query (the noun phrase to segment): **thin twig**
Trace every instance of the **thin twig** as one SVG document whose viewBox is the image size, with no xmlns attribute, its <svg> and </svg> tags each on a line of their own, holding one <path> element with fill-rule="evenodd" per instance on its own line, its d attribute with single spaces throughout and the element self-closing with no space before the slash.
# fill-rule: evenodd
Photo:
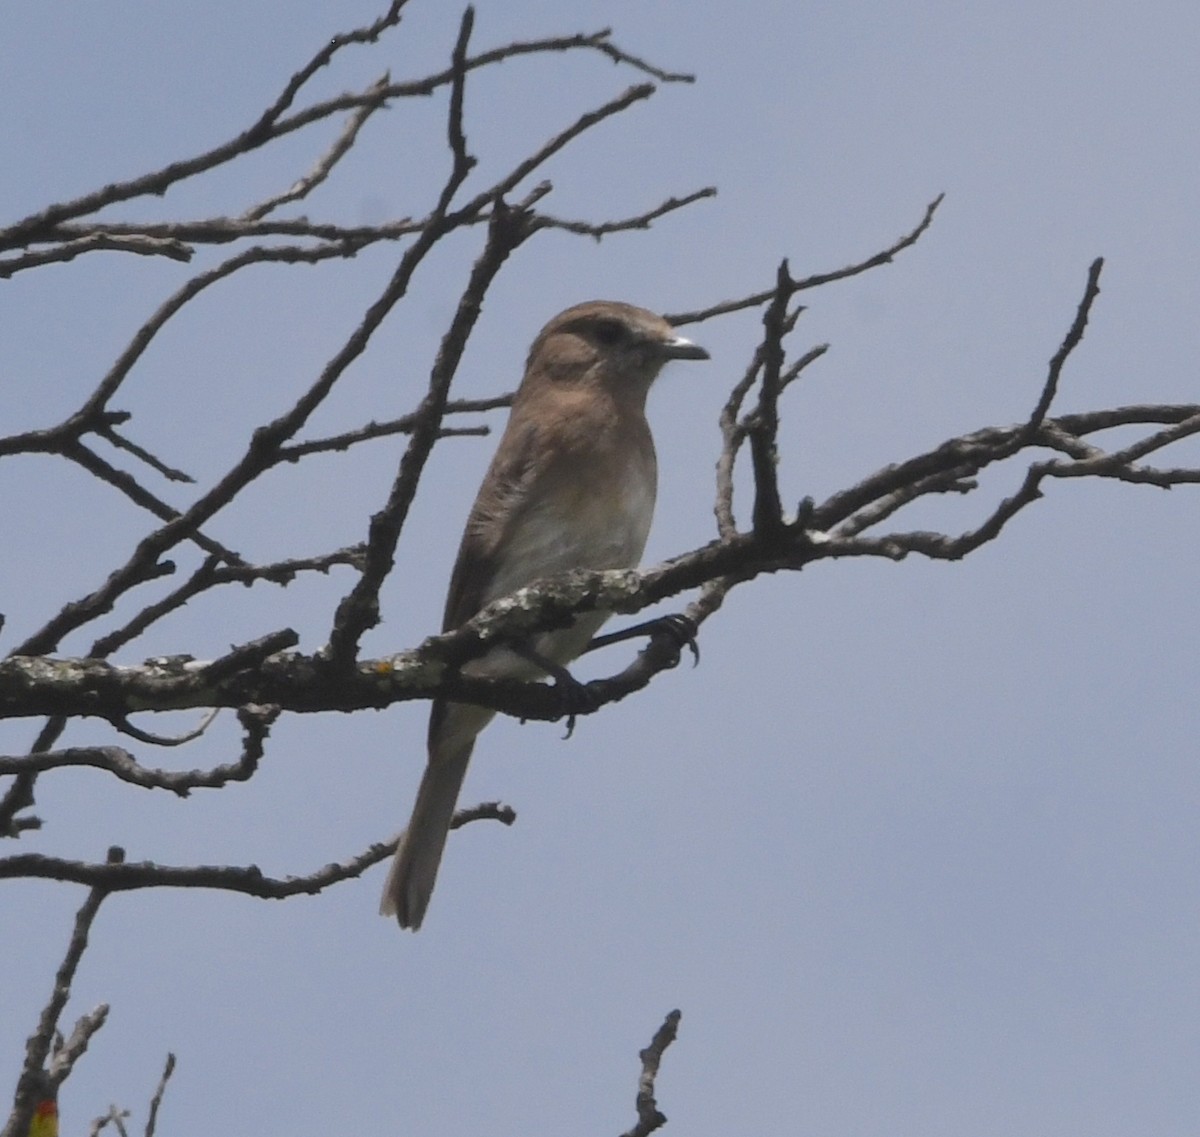
<svg viewBox="0 0 1200 1137">
<path fill-rule="evenodd" d="M 236 762 L 217 766 L 207 770 L 171 771 L 142 766 L 126 749 L 110 746 L 78 747 L 34 753 L 27 756 L 0 756 L 0 776 L 26 772 L 37 774 L 64 768 L 88 768 L 104 770 L 122 781 L 144 788 L 166 789 L 184 798 L 195 788 L 219 788 L 231 782 L 246 781 L 256 772 L 257 762 L 244 755 Z"/>
<path fill-rule="evenodd" d="M 863 260 L 833 271 L 813 275 L 793 282 L 792 294 L 855 276 L 892 261 L 898 253 L 914 245 L 931 225 L 937 209 L 945 196 L 940 193 L 926 208 L 923 218 L 915 227 L 887 248 Z M 774 287 L 738 299 L 726 301 L 702 309 L 666 315 L 667 321 L 676 326 L 704 321 L 718 316 L 761 306 L 775 295 Z"/>
<path fill-rule="evenodd" d="M 77 913 L 66 951 L 57 971 L 51 995 L 41 1013 L 37 1027 L 26 1043 L 25 1059 L 17 1085 L 13 1109 L 0 1137 L 26 1137 L 35 1103 L 35 1095 L 42 1079 L 54 1034 L 68 999 L 79 963 L 86 948 L 91 927 L 102 903 L 110 891 L 103 883 L 94 883 Z M 106 865 L 96 867 L 105 871 L 121 868 L 122 850 L 114 848 L 109 850 Z"/>
<path fill-rule="evenodd" d="M 636 1097 L 637 1123 L 624 1133 L 622 1137 L 646 1137 L 666 1124 L 667 1118 L 658 1108 L 656 1098 L 656 1080 L 664 1053 L 675 1040 L 681 1016 L 680 1010 L 672 1010 L 656 1032 L 649 1046 L 638 1053 L 642 1064 Z"/>
<path fill-rule="evenodd" d="M 373 845 L 347 862 L 331 864 L 305 877 L 268 878 L 256 865 L 240 866 L 201 865 L 173 866 L 144 861 L 113 864 L 95 864 L 26 853 L 0 860 L 0 879 L 30 877 L 75 883 L 110 892 L 126 891 L 151 887 L 202 888 L 235 892 L 261 899 L 282 899 L 299 895 L 316 895 L 330 886 L 358 876 L 393 853 L 395 841 Z"/>
<path fill-rule="evenodd" d="M 144 1137 L 153 1137 L 156 1129 L 158 1113 L 169 1081 L 174 1071 L 176 1063 L 176 1058 L 174 1054 L 169 1052 L 167 1056 L 163 1071 L 149 1106 L 147 1121 L 144 1131 Z"/>
<path fill-rule="evenodd" d="M 361 92 L 330 98 L 285 116 L 301 86 L 321 67 L 326 66 L 334 51 L 352 42 L 369 42 L 378 37 L 380 26 L 388 22 L 386 15 L 368 29 L 333 37 L 321 51 L 290 80 L 283 93 L 258 121 L 235 137 L 207 151 L 122 183 L 113 183 L 72 200 L 52 205 L 0 231 L 0 249 L 21 247 L 37 241 L 53 240 L 57 226 L 114 204 L 144 196 L 160 196 L 174 184 L 223 165 L 280 138 L 334 115 L 382 105 L 399 98 L 427 96 L 455 81 L 454 67 L 411 81 L 379 86 L 375 83 Z M 510 43 L 466 59 L 462 70 L 467 73 L 525 55 L 592 50 L 665 82 L 691 82 L 693 76 L 662 71 L 611 43 L 608 29 L 601 32 Z M 397 21 L 403 0 L 395 0 L 392 6 Z"/>
<path fill-rule="evenodd" d="M 754 474 L 755 492 L 752 520 L 754 532 L 765 542 L 775 542 L 784 532 L 783 509 L 779 491 L 777 437 L 779 423 L 778 404 L 783 366 L 788 302 L 792 291 L 792 283 L 786 259 L 778 267 L 775 294 L 763 314 L 763 340 L 758 355 L 762 361 L 759 395 L 756 408 L 746 429 Z"/>
<path fill-rule="evenodd" d="M 1082 340 L 1092 306 L 1099 293 L 1099 280 L 1103 267 L 1103 258 L 1096 258 L 1089 268 L 1084 294 L 1078 306 L 1075 318 L 1062 343 L 1050 363 L 1047 378 L 1037 404 L 1028 421 L 1026 435 L 1032 437 L 1037 431 L 1046 417 L 1057 391 L 1062 370 L 1068 358 Z"/>
<path fill-rule="evenodd" d="M 187 263 L 195 253 L 193 248 L 176 240 L 151 237 L 145 235 L 117 236 L 100 233 L 91 233 L 74 240 L 64 242 L 51 247 L 0 260 L 0 279 L 10 278 L 18 272 L 54 263 L 68 262 L 83 254 L 96 251 L 125 252 L 145 256 L 160 256 Z"/>
<path fill-rule="evenodd" d="M 89 1137 L 98 1137 L 105 1127 L 111 1123 L 120 1137 L 129 1137 L 123 1121 L 131 1115 L 129 1111 L 112 1104 L 107 1113 L 94 1119 L 89 1129 Z"/>
<path fill-rule="evenodd" d="M 238 220 L 245 222 L 259 221 L 282 205 L 304 199 L 314 189 L 328 179 L 336 165 L 352 148 L 363 125 L 383 105 L 378 103 L 367 103 L 350 113 L 342 130 L 328 149 L 309 172 L 293 184 L 289 189 L 271 197 L 245 211 Z M 369 91 L 385 89 L 390 80 L 390 75 L 386 73 Z"/>
<path fill-rule="evenodd" d="M 480 311 L 484 295 L 510 255 L 531 235 L 526 211 L 506 208 L 499 199 L 493 207 L 485 248 L 475 263 L 434 361 L 428 389 L 384 508 L 372 518 L 363 573 L 351 591 L 339 603 L 329 637 L 328 656 L 335 669 L 344 670 L 354 658 L 360 637 L 379 620 L 378 595 L 383 582 L 393 565 L 395 549 L 427 461 L 439 431 L 451 384 Z"/>
<path fill-rule="evenodd" d="M 613 233 L 649 229 L 653 222 L 668 214 L 688 206 L 697 201 L 717 196 L 717 187 L 707 186 L 679 198 L 671 197 L 654 208 L 629 218 L 599 223 L 561 219 L 544 214 L 539 215 L 538 221 L 539 227 L 557 229 L 575 234 L 593 237 L 598 242 L 605 236 Z"/>
</svg>

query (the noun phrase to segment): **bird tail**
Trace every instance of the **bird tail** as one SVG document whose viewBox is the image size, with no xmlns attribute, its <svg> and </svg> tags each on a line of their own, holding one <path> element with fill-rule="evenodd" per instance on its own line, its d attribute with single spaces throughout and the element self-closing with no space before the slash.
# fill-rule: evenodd
<svg viewBox="0 0 1200 1137">
<path fill-rule="evenodd" d="M 441 745 L 432 750 L 418 793 L 409 824 L 401 838 L 385 883 L 380 905 L 380 915 L 395 917 L 402 928 L 416 930 L 420 928 L 433 891 L 446 840 L 474 745 L 474 733 L 464 738 L 454 738 L 451 746 Z"/>
</svg>

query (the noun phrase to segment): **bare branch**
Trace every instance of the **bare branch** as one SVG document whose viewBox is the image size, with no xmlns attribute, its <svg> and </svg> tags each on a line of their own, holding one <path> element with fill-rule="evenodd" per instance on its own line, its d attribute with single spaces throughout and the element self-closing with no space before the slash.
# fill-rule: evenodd
<svg viewBox="0 0 1200 1137">
<path fill-rule="evenodd" d="M 734 471 L 737 455 L 745 439 L 745 427 L 740 418 L 741 407 L 757 379 L 762 367 L 762 352 L 760 348 L 755 351 L 743 375 L 734 386 L 719 416 L 719 424 L 723 440 L 716 473 L 716 498 L 714 509 L 719 536 L 724 540 L 737 535 L 737 525 L 733 507 Z"/>
<path fill-rule="evenodd" d="M 945 196 L 940 193 L 926 208 L 924 216 L 917 226 L 887 248 L 863 260 L 833 271 L 810 276 L 793 282 L 791 294 L 855 276 L 892 261 L 898 253 L 914 245 L 931 225 L 937 209 Z M 702 309 L 667 315 L 666 319 L 676 326 L 700 322 L 722 315 L 760 306 L 771 300 L 775 293 L 774 287 L 738 299 L 727 301 Z"/>
<path fill-rule="evenodd" d="M 745 428 L 750 444 L 756 491 L 753 512 L 753 530 L 764 542 L 773 542 L 783 535 L 784 521 L 777 476 L 778 456 L 776 442 L 779 423 L 778 399 L 781 388 L 784 354 L 784 340 L 787 330 L 787 307 L 793 284 L 786 259 L 778 267 L 775 293 L 763 314 L 764 336 L 757 356 L 762 360 L 760 391 L 756 411 Z"/>
<path fill-rule="evenodd" d="M 128 1137 L 128 1132 L 123 1122 L 130 1116 L 130 1112 L 113 1104 L 107 1113 L 93 1120 L 89 1129 L 89 1137 L 97 1137 L 107 1125 L 112 1124 L 120 1137 Z"/>
<path fill-rule="evenodd" d="M 168 1053 L 162 1074 L 150 1103 L 147 1121 L 144 1132 L 144 1137 L 153 1137 L 156 1129 L 158 1113 L 169 1081 L 174 1071 L 177 1059 L 173 1053 Z"/>
<path fill-rule="evenodd" d="M 1140 404 L 1090 412 L 1058 415 L 1053 421 L 1069 435 L 1084 436 L 1122 426 L 1153 424 L 1176 424 L 1200 414 L 1200 404 Z"/>
<path fill-rule="evenodd" d="M 123 183 L 115 183 L 71 201 L 53 205 L 0 232 L 0 248 L 10 248 L 46 238 L 60 222 L 92 213 L 116 203 L 147 195 L 161 195 L 176 182 L 206 171 L 259 147 L 283 133 L 280 120 L 303 86 L 317 71 L 326 66 L 337 52 L 351 43 L 373 43 L 383 31 L 399 22 L 400 12 L 406 0 L 393 0 L 387 12 L 372 24 L 333 37 L 324 44 L 305 66 L 293 75 L 277 99 L 252 126 L 230 141 L 193 158 L 173 163 L 159 170 Z M 368 89 L 367 102 L 371 101 L 373 87 Z M 330 110 L 316 117 L 326 117 Z"/>
<path fill-rule="evenodd" d="M 0 1137 L 25 1137 L 28 1130 L 37 1092 L 42 1085 L 52 1039 L 69 996 L 79 962 L 87 946 L 90 930 L 101 905 L 109 891 L 104 885 L 94 885 L 76 915 L 74 926 L 64 957 L 57 971 L 51 996 L 41 1013 L 37 1027 L 27 1041 L 25 1058 L 15 1093 L 13 1109 Z M 123 855 L 120 849 L 109 849 L 107 864 L 97 867 L 106 870 L 119 867 Z M 88 1033 L 79 1045 L 79 1053 L 86 1047 Z M 70 1068 L 64 1059 L 63 1078 Z"/>
<path fill-rule="evenodd" d="M 397 22 L 404 0 L 394 0 L 389 12 L 371 26 L 332 38 L 288 83 L 276 102 L 250 127 L 228 141 L 205 152 L 125 182 L 114 183 L 70 201 L 54 204 L 0 232 L 0 250 L 55 240 L 60 225 L 120 202 L 144 196 L 160 196 L 175 183 L 208 171 L 251 152 L 279 138 L 334 115 L 381 106 L 397 98 L 426 96 L 456 81 L 455 76 L 529 54 L 557 53 L 581 49 L 600 52 L 615 62 L 629 66 L 665 82 L 691 82 L 691 75 L 662 71 L 611 43 L 609 31 L 510 43 L 463 60 L 461 64 L 417 80 L 383 85 L 373 84 L 361 92 L 333 97 L 286 116 L 300 89 L 316 71 L 327 64 L 337 50 L 350 43 L 373 42 L 383 30 Z M 511 185 L 494 187 L 491 195 L 507 192 L 527 174 L 525 170 Z"/>
<path fill-rule="evenodd" d="M 0 260 L 0 279 L 8 279 L 20 271 L 53 263 L 66 263 L 87 252 L 104 251 L 126 252 L 144 256 L 160 256 L 185 263 L 191 260 L 195 249 L 179 241 L 143 235 L 118 236 L 95 232 L 47 248 Z"/>
<path fill-rule="evenodd" d="M 435 216 L 444 216 L 454 195 L 476 163 L 476 159 L 468 154 L 463 124 L 463 109 L 465 89 L 467 48 L 474 23 L 474 8 L 468 4 L 461 17 L 459 32 L 452 55 L 452 71 L 451 92 L 447 125 L 447 136 L 453 159 L 452 173 L 445 186 L 434 212 Z"/>
<path fill-rule="evenodd" d="M 621 674 L 586 684 L 587 699 L 543 684 L 468 678 L 455 669 L 499 642 L 518 640 L 567 622 L 578 612 L 597 610 L 631 613 L 695 587 L 706 591 L 688 614 L 698 623 L 717 608 L 730 588 L 764 573 L 799 569 L 817 560 L 866 555 L 898 560 L 914 552 L 935 559 L 957 559 L 996 537 L 1010 519 L 1038 498 L 1045 477 L 1105 476 L 1160 485 L 1200 482 L 1197 469 L 1153 470 L 1122 464 L 1122 453 L 1030 465 L 1020 487 L 975 528 L 957 536 L 913 531 L 868 538 L 864 530 L 895 514 L 903 504 L 930 493 L 968 491 L 978 471 L 1011 457 L 1021 445 L 1047 445 L 1062 453 L 1064 437 L 1148 420 L 1144 407 L 1129 407 L 1119 417 L 1110 411 L 1045 420 L 1039 434 L 1028 440 L 1026 423 L 1004 428 L 990 427 L 949 441 L 927 453 L 882 470 L 797 517 L 768 542 L 755 533 L 734 533 L 647 570 L 573 574 L 541 583 L 494 603 L 457 631 L 430 638 L 412 652 L 331 670 L 327 658 L 275 654 L 249 669 L 214 672 L 211 664 L 189 663 L 176 667 L 117 668 L 98 660 L 9 659 L 0 663 L 0 717 L 102 713 L 110 717 L 136 710 L 258 703 L 301 712 L 379 707 L 414 698 L 447 697 L 526 718 L 548 719 L 591 711 L 643 687 L 650 677 L 678 661 L 678 641 L 654 642 Z M 1152 446 L 1200 432 L 1200 407 L 1157 409 L 1172 425 L 1154 435 Z M 1145 445 L 1126 448 L 1125 454 L 1141 455 Z"/>
<path fill-rule="evenodd" d="M 97 434 L 113 446 L 130 454 L 150 467 L 170 481 L 194 485 L 195 479 L 187 473 L 170 466 L 156 457 L 143 447 L 125 438 L 109 424 L 97 428 Z"/>
<path fill-rule="evenodd" d="M 262 899 L 283 899 L 298 895 L 315 895 L 332 885 L 358 876 L 393 853 L 396 845 L 394 841 L 372 846 L 347 862 L 329 865 L 307 876 L 275 879 L 265 876 L 257 866 L 171 866 L 148 862 L 93 864 L 33 854 L 26 854 L 0 859 L 0 879 L 31 877 L 83 884 L 109 893 L 152 887 L 204 888 L 236 892 Z"/>
<path fill-rule="evenodd" d="M 144 766 L 138 763 L 128 751 L 118 747 L 79 747 L 35 753 L 21 757 L 0 755 L 0 776 L 26 772 L 36 774 L 63 768 L 90 768 L 103 770 L 130 784 L 145 788 L 166 789 L 184 798 L 196 788 L 219 788 L 231 782 L 247 781 L 256 771 L 259 754 L 255 756 L 245 754 L 236 762 L 218 766 L 206 771 L 170 771 Z"/>
<path fill-rule="evenodd" d="M 92 474 L 99 480 L 116 488 L 132 502 L 161 520 L 170 521 L 179 518 L 180 512 L 147 490 L 130 474 L 113 466 L 83 444 L 73 439 L 66 439 L 63 443 L 59 452 L 66 458 Z M 201 532 L 195 532 L 191 539 L 197 547 L 230 563 L 241 563 L 241 556 Z"/>
<path fill-rule="evenodd" d="M 179 735 L 162 735 L 143 730 L 133 725 L 125 715 L 112 720 L 114 727 L 122 734 L 149 745 L 171 748 L 187 744 L 203 736 L 215 720 L 219 712 L 218 707 L 205 715 L 197 727 Z"/>
<path fill-rule="evenodd" d="M 95 641 L 89 654 L 93 657 L 104 658 L 136 638 L 149 627 L 172 611 L 176 611 L 193 598 L 212 588 L 231 583 L 247 585 L 263 580 L 286 588 L 300 573 L 311 572 L 328 573 L 331 568 L 340 565 L 362 569 L 364 550 L 360 544 L 317 557 L 295 558 L 260 566 L 248 565 L 240 562 L 224 565 L 218 556 L 207 558 L 186 582 L 158 601 L 145 606 L 127 624 Z"/>
<path fill-rule="evenodd" d="M 414 235 L 423 227 L 424 221 L 408 217 L 372 225 L 349 226 L 333 222 L 313 221 L 305 217 L 248 220 L 243 217 L 220 216 L 207 218 L 145 222 L 90 221 L 85 224 L 66 223 L 54 230 L 60 238 L 69 239 L 89 234 L 105 234 L 117 236 L 138 235 L 216 246 L 241 240 L 268 237 L 286 237 L 308 239 L 325 243 L 335 252 L 334 247 L 359 248 L 382 241 L 390 242 Z"/>
<path fill-rule="evenodd" d="M 666 1124 L 667 1117 L 658 1110 L 655 1094 L 655 1085 L 662 1058 L 667 1048 L 675 1041 L 682 1012 L 678 1010 L 672 1010 L 656 1032 L 649 1046 L 638 1053 L 642 1066 L 636 1098 L 637 1122 L 623 1137 L 646 1137 Z"/>
<path fill-rule="evenodd" d="M 101 1004 L 80 1017 L 68 1038 L 55 1047 L 49 1071 L 52 1083 L 56 1088 L 68 1078 L 76 1063 L 86 1051 L 93 1037 L 105 1025 L 110 1007 L 106 1004 Z"/>
<path fill-rule="evenodd" d="M 516 166 L 514 170 L 478 197 L 472 205 L 476 203 L 481 207 L 485 200 L 498 199 L 508 194 L 532 173 L 581 134 L 639 101 L 649 98 L 656 90 L 651 84 L 644 84 L 629 88 L 624 93 L 598 108 L 579 117 L 576 122 L 545 143 L 539 150 Z"/>
<path fill-rule="evenodd" d="M 352 148 L 363 125 L 383 104 L 371 102 L 358 108 L 348 115 L 345 125 L 332 144 L 308 173 L 294 183 L 289 189 L 246 210 L 238 220 L 248 222 L 259 221 L 282 205 L 301 200 L 327 179 L 338 163 Z M 386 74 L 367 92 L 383 90 L 389 84 L 390 76 Z"/>
<path fill-rule="evenodd" d="M 243 488 L 278 461 L 278 448 L 298 431 L 324 399 L 352 361 L 360 355 L 383 320 L 406 291 L 413 272 L 443 231 L 431 227 L 408 249 L 381 295 L 369 309 L 358 327 L 290 410 L 256 431 L 244 456 L 211 488 L 188 509 L 142 540 L 126 564 L 109 575 L 103 586 L 77 602 L 67 605 L 18 650 L 39 654 L 53 649 L 63 636 L 111 609 L 118 598 L 159 570 L 158 557 L 192 534 L 206 521 L 226 506 Z"/>
<path fill-rule="evenodd" d="M 783 340 L 794 328 L 804 307 L 798 305 L 781 317 L 764 313 L 764 337 L 755 350 L 744 374 L 733 388 L 719 418 L 723 446 L 717 464 L 716 497 L 714 511 L 721 540 L 736 535 L 737 526 L 733 508 L 734 472 L 737 457 L 747 437 L 759 436 L 755 467 L 756 488 L 762 484 L 774 485 L 776 479 L 774 451 L 778 422 L 776 406 L 778 395 L 812 363 L 828 351 L 828 345 L 818 345 L 808 351 L 785 370 L 782 365 Z M 746 396 L 761 375 L 763 380 L 758 406 L 743 417 L 739 417 Z M 782 519 L 782 509 L 777 487 L 766 491 L 776 502 L 775 508 Z M 769 375 L 763 372 L 769 358 L 772 369 Z M 769 438 L 762 437 L 765 429 L 769 432 Z M 786 261 L 781 271 L 786 272 Z"/>
<path fill-rule="evenodd" d="M 474 265 L 450 325 L 443 338 L 430 377 L 429 386 L 386 505 L 372 519 L 363 574 L 355 586 L 337 607 L 327 653 L 335 668 L 344 669 L 352 661 L 362 634 L 379 621 L 378 594 L 383 581 L 393 566 L 395 549 L 421 476 L 440 429 L 450 386 L 480 311 L 485 293 L 510 255 L 532 234 L 526 211 L 506 207 L 500 198 L 493 205 L 486 246 Z"/>
<path fill-rule="evenodd" d="M 1085 291 L 1077 310 L 1075 318 L 1066 336 L 1050 363 L 1047 379 L 1037 404 L 1028 422 L 1027 432 L 1030 436 L 1036 433 L 1049 411 L 1057 390 L 1062 370 L 1068 358 L 1082 340 L 1092 306 L 1099 293 L 1099 280 L 1103 265 L 1103 258 L 1096 258 L 1090 266 Z"/>
<path fill-rule="evenodd" d="M 598 242 L 605 236 L 613 233 L 649 229 L 655 220 L 703 199 L 715 197 L 717 193 L 716 187 L 708 186 L 679 198 L 671 197 L 656 207 L 635 216 L 619 220 L 597 223 L 561 219 L 542 214 L 538 218 L 539 227 L 563 230 L 578 235 L 591 236 Z"/>
<path fill-rule="evenodd" d="M 403 433 L 411 433 L 421 419 L 421 412 L 416 412 L 397 419 L 382 423 L 371 422 L 360 428 L 327 438 L 314 440 L 280 448 L 279 460 L 295 462 L 309 454 L 344 451 L 359 443 Z M 485 435 L 491 431 L 485 426 L 463 428 L 439 428 L 438 438 Z M 459 403 L 473 402 L 478 405 L 465 409 L 484 410 L 509 406 L 512 398 L 511 394 L 484 400 L 458 400 Z M 452 401 L 446 404 L 446 414 L 454 413 L 457 408 Z"/>
<path fill-rule="evenodd" d="M 506 826 L 514 825 L 517 816 L 516 812 L 512 807 L 499 802 L 481 802 L 475 806 L 459 809 L 455 812 L 450 825 L 450 829 L 457 829 L 476 821 L 483 820 L 495 820 Z"/>
<path fill-rule="evenodd" d="M 1058 476 L 1084 476 L 1110 469 L 1115 472 L 1128 467 L 1153 452 L 1200 432 L 1200 411 L 1178 422 L 1122 449 L 1106 455 L 1094 447 L 1089 448 L 1090 452 L 1080 456 L 1080 460 L 1062 468 Z M 1181 476 L 1180 480 L 1191 480 Z"/>
</svg>

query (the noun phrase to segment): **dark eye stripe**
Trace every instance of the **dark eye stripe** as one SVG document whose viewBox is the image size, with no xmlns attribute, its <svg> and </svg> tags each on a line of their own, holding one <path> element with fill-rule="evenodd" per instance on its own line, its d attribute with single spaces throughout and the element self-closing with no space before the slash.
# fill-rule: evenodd
<svg viewBox="0 0 1200 1137">
<path fill-rule="evenodd" d="M 596 338 L 603 344 L 611 346 L 616 344 L 627 338 L 627 330 L 622 324 L 614 320 L 601 320 L 596 323 L 595 330 Z"/>
</svg>

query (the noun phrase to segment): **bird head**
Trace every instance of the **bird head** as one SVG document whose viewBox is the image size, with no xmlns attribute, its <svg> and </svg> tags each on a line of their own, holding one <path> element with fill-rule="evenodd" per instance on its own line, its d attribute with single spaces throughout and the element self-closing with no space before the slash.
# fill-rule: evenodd
<svg viewBox="0 0 1200 1137">
<path fill-rule="evenodd" d="M 571 307 L 553 318 L 541 331 L 531 347 L 526 367 L 526 383 L 548 381 L 556 385 L 599 385 L 613 394 L 641 402 L 663 366 L 672 359 L 707 360 L 710 353 L 682 336 L 661 316 L 633 305 L 612 301 L 591 301 Z"/>
</svg>

